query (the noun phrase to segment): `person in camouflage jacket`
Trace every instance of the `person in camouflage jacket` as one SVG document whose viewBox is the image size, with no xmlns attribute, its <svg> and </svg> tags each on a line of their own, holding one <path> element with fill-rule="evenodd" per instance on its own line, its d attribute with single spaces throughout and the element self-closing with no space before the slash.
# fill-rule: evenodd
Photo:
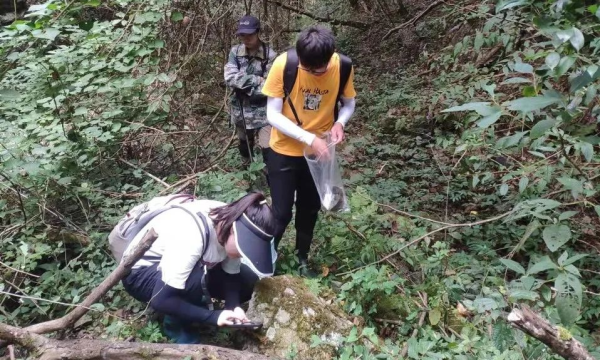
<svg viewBox="0 0 600 360">
<path fill-rule="evenodd" d="M 258 136 L 258 144 L 262 151 L 264 160 L 268 152 L 270 133 L 271 129 L 266 118 L 266 104 L 267 98 L 262 93 L 262 87 L 276 55 L 275 51 L 259 39 L 260 23 L 256 17 L 250 16 L 245 16 L 239 21 L 237 34 L 242 42 L 230 50 L 228 61 L 224 68 L 224 76 L 226 84 L 232 91 L 230 102 L 231 123 L 235 125 L 239 143 L 239 150 L 243 160 L 243 164 L 247 166 L 253 157 L 254 139 Z"/>
</svg>

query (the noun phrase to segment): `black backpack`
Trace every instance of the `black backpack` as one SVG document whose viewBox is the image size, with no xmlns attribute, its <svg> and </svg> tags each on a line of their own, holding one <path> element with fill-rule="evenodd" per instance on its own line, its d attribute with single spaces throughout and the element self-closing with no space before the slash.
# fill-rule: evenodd
<svg viewBox="0 0 600 360">
<path fill-rule="evenodd" d="M 283 75 L 284 101 L 287 99 L 293 113 L 298 126 L 302 126 L 302 123 L 299 118 L 290 97 L 291 92 L 295 83 L 297 76 L 299 63 L 299 59 L 295 48 L 290 48 L 287 52 L 287 57 Z M 337 120 L 339 111 L 340 99 L 349 78 L 352 68 L 352 60 L 347 56 L 338 53 L 340 58 L 340 76 L 339 87 L 334 110 L 334 122 Z"/>
</svg>

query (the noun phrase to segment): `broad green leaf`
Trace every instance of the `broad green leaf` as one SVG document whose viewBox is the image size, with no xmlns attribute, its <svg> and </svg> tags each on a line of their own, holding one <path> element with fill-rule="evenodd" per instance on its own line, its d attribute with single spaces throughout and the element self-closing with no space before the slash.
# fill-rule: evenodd
<svg viewBox="0 0 600 360">
<path fill-rule="evenodd" d="M 500 194 L 501 196 L 505 196 L 508 192 L 509 188 L 509 186 L 505 183 L 501 185 L 500 190 Z"/>
<path fill-rule="evenodd" d="M 182 13 L 180 12 L 173 12 L 171 15 L 171 20 L 176 22 L 179 21 L 183 20 L 184 17 Z"/>
<path fill-rule="evenodd" d="M 573 265 L 563 265 L 564 269 L 568 272 L 578 277 L 581 277 L 581 274 L 577 268 Z"/>
<path fill-rule="evenodd" d="M 530 83 L 531 83 L 531 80 L 525 78 L 519 77 L 515 77 L 507 79 L 501 83 L 502 85 L 511 84 Z"/>
<path fill-rule="evenodd" d="M 592 144 L 585 142 L 583 142 L 579 144 L 581 152 L 587 162 L 591 162 L 593 158 L 594 154 L 594 149 Z"/>
<path fill-rule="evenodd" d="M 15 100 L 19 98 L 20 97 L 20 93 L 12 89 L 8 89 L 4 88 L 6 89 L 0 89 L 0 100 Z"/>
<path fill-rule="evenodd" d="M 489 298 L 477 298 L 473 303 L 474 306 L 478 312 L 479 313 L 484 313 L 491 310 L 498 308 L 498 304 L 495 299 Z"/>
<path fill-rule="evenodd" d="M 529 275 L 536 274 L 540 272 L 549 270 L 553 269 L 557 269 L 557 268 L 556 264 L 547 256 L 545 256 L 528 269 L 527 274 Z"/>
<path fill-rule="evenodd" d="M 495 123 L 502 116 L 502 112 L 500 108 L 498 107 L 497 106 L 498 111 L 490 115 L 486 116 L 481 119 L 476 123 L 478 127 L 482 128 L 486 128 Z"/>
<path fill-rule="evenodd" d="M 561 272 L 555 280 L 555 288 L 558 295 L 573 295 L 579 300 L 579 304 L 581 304 L 583 289 L 579 277 L 565 272 Z"/>
<path fill-rule="evenodd" d="M 523 193 L 527 187 L 527 186 L 529 183 L 529 178 L 526 176 L 524 176 L 520 179 L 519 184 L 519 193 Z"/>
<path fill-rule="evenodd" d="M 543 232 L 543 238 L 548 248 L 551 252 L 555 252 L 557 250 L 571 239 L 571 231 L 569 227 L 565 225 L 554 224 L 546 227 Z"/>
<path fill-rule="evenodd" d="M 484 37 L 482 32 L 478 31 L 477 32 L 474 42 L 474 47 L 475 51 L 479 51 L 481 48 L 484 42 Z"/>
<path fill-rule="evenodd" d="M 564 262 L 563 265 L 564 266 L 570 265 L 581 259 L 582 259 L 588 256 L 588 254 L 578 254 L 571 257 Z"/>
<path fill-rule="evenodd" d="M 574 26 L 572 30 L 573 34 L 569 39 L 573 47 L 578 51 L 584 46 L 584 42 L 585 42 L 584 36 L 581 31 L 577 28 L 575 27 Z"/>
<path fill-rule="evenodd" d="M 500 259 L 500 263 L 501 261 L 507 268 L 516 272 L 524 275 L 526 272 L 524 268 L 518 263 L 512 260 L 508 259 Z"/>
<path fill-rule="evenodd" d="M 522 91 L 522 95 L 526 97 L 533 97 L 537 95 L 537 92 L 536 87 L 532 86 L 525 86 Z"/>
<path fill-rule="evenodd" d="M 530 138 L 532 139 L 536 139 L 542 136 L 546 133 L 546 131 L 552 128 L 557 124 L 556 120 L 552 119 L 545 119 L 547 120 L 542 120 L 536 123 L 533 127 L 530 132 Z"/>
<path fill-rule="evenodd" d="M 597 215 L 600 216 L 600 205 L 595 205 L 594 208 L 596 212 Z"/>
<path fill-rule="evenodd" d="M 595 4 L 597 5 L 591 5 L 586 9 L 593 15 L 595 15 L 598 10 L 600 9 L 599 5 Z"/>
<path fill-rule="evenodd" d="M 574 199 L 578 198 L 579 196 L 583 191 L 583 182 L 580 181 L 572 178 L 565 177 L 561 177 L 557 179 L 561 184 L 563 184 L 566 189 L 571 190 L 571 193 Z"/>
<path fill-rule="evenodd" d="M 95 7 L 99 6 L 101 4 L 100 0 L 88 0 L 86 3 L 86 5 L 90 6 Z"/>
<path fill-rule="evenodd" d="M 530 0 L 500 0 L 496 6 L 496 13 L 515 7 L 523 5 L 530 4 Z"/>
<path fill-rule="evenodd" d="M 559 215 L 559 221 L 567 220 L 568 219 L 577 214 L 578 214 L 578 211 L 565 211 Z"/>
<path fill-rule="evenodd" d="M 560 76 L 564 75 L 568 70 L 572 67 L 576 60 L 576 57 L 572 56 L 566 56 L 562 58 L 561 59 L 558 66 L 555 70 L 555 75 Z"/>
<path fill-rule="evenodd" d="M 51 28 L 47 28 L 42 31 L 36 31 L 32 32 L 32 35 L 37 38 L 47 39 L 53 41 L 60 33 L 59 29 L 49 27 Z"/>
<path fill-rule="evenodd" d="M 433 309 L 428 312 L 430 324 L 434 326 L 438 324 L 440 321 L 441 317 L 441 313 L 439 309 Z"/>
<path fill-rule="evenodd" d="M 570 88 L 570 92 L 573 93 L 589 84 L 593 80 L 591 75 L 590 75 L 588 71 L 582 71 L 581 73 L 574 78 L 570 80 L 571 85 Z"/>
<path fill-rule="evenodd" d="M 319 336 L 313 334 L 311 337 L 311 342 L 310 347 L 313 348 L 318 346 L 322 344 L 323 342 Z"/>
<path fill-rule="evenodd" d="M 512 301 L 522 300 L 526 300 L 533 301 L 537 300 L 539 297 L 538 293 L 535 292 L 530 290 L 525 290 L 520 289 L 516 290 L 510 291 L 509 297 L 510 297 Z"/>
<path fill-rule="evenodd" d="M 548 54 L 545 59 L 545 64 L 551 69 L 549 70 L 554 70 L 558 65 L 560 61 L 560 56 L 559 54 L 555 52 L 552 52 Z"/>
<path fill-rule="evenodd" d="M 508 107 L 508 109 L 513 111 L 528 112 L 536 111 L 544 108 L 548 106 L 556 103 L 560 101 L 560 99 L 552 97 L 544 96 L 537 96 L 535 97 L 529 97 L 521 98 L 504 103 L 504 105 Z"/>
<path fill-rule="evenodd" d="M 574 296 L 566 295 L 558 295 L 555 300 L 555 305 L 562 324 L 566 327 L 572 326 L 579 316 L 580 311 L 578 301 Z"/>
<path fill-rule="evenodd" d="M 515 63 L 514 67 L 514 71 L 521 73 L 529 74 L 533 74 L 533 68 L 530 64 L 524 63 L 520 62 L 522 63 Z"/>
<path fill-rule="evenodd" d="M 497 106 L 490 106 L 490 102 L 473 102 L 462 105 L 453 107 L 440 111 L 443 113 L 447 112 L 470 111 L 476 111 L 479 115 L 483 116 L 487 116 L 497 112 Z"/>
<path fill-rule="evenodd" d="M 566 251 L 558 258 L 557 262 L 559 266 L 563 266 L 563 262 L 567 260 L 568 258 L 568 252 Z"/>
<path fill-rule="evenodd" d="M 90 306 L 90 309 L 101 312 L 105 311 L 105 306 L 103 304 L 99 303 L 95 303 Z"/>
</svg>

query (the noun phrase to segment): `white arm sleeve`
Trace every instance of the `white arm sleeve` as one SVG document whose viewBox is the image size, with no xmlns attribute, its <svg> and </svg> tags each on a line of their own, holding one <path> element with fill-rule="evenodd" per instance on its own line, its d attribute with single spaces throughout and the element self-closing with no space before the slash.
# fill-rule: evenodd
<svg viewBox="0 0 600 360">
<path fill-rule="evenodd" d="M 355 110 L 355 98 L 347 98 L 341 97 L 342 105 L 343 105 L 340 109 L 338 115 L 338 121 L 337 119 L 336 123 L 341 123 L 344 128 L 353 114 Z"/>
<path fill-rule="evenodd" d="M 315 138 L 316 136 L 296 125 L 295 120 L 291 120 L 282 114 L 283 100 L 282 98 L 268 97 L 267 104 L 267 118 L 270 125 L 271 125 L 286 135 L 292 138 L 302 142 L 310 146 Z"/>
</svg>

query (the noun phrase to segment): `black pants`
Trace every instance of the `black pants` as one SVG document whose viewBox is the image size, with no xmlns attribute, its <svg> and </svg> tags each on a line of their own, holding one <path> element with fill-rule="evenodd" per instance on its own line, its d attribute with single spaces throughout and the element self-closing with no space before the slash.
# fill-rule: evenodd
<svg viewBox="0 0 600 360">
<path fill-rule="evenodd" d="M 296 216 L 295 220 L 296 236 L 296 248 L 300 259 L 307 259 L 313 237 L 315 225 L 321 205 L 319 196 L 307 163 L 303 156 L 298 157 L 282 155 L 270 149 L 267 159 L 267 164 L 272 201 L 272 207 L 274 215 L 278 222 L 278 227 L 275 233 L 275 243 L 276 249 L 292 217 L 292 210 L 294 203 L 294 197 L 296 194 Z"/>
<path fill-rule="evenodd" d="M 158 263 L 147 267 L 133 270 L 122 282 L 125 289 L 129 294 L 137 300 L 143 302 L 149 302 L 152 297 L 153 290 L 157 281 L 162 277 L 162 272 L 157 270 Z M 197 306 L 206 306 L 202 301 L 203 293 L 201 282 L 204 271 L 202 266 L 198 265 L 192 271 L 187 279 L 184 291 L 184 296 L 187 301 Z M 221 286 L 224 282 L 225 273 L 222 269 L 220 263 L 207 272 L 207 287 L 211 297 L 217 299 L 224 299 L 224 288 Z M 243 303 L 250 300 L 253 292 L 254 286 L 258 278 L 248 267 L 242 264 L 240 272 L 241 277 L 240 294 L 240 301 Z"/>
</svg>

